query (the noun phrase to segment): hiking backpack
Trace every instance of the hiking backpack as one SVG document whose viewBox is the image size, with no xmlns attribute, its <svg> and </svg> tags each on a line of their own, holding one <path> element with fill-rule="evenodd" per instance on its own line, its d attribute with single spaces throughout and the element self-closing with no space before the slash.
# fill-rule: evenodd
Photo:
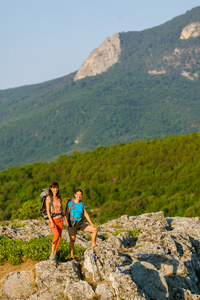
<svg viewBox="0 0 200 300">
<path fill-rule="evenodd" d="M 44 188 L 46 189 L 42 189 L 40 196 L 41 202 L 41 209 L 42 215 L 45 220 L 48 220 L 49 219 L 47 214 L 46 207 L 46 199 L 49 195 L 49 188 Z M 56 216 L 56 215 L 60 215 L 61 214 L 63 216 L 62 204 L 62 200 L 60 198 L 61 206 L 61 213 L 58 214 L 52 212 L 53 210 L 53 199 L 50 195 L 50 208 L 51 216 L 52 218 Z"/>
<path fill-rule="evenodd" d="M 72 210 L 73 212 L 75 208 L 74 207 L 74 202 L 75 198 L 70 198 L 67 202 L 65 212 L 65 216 L 67 212 L 68 203 L 71 201 L 72 201 L 72 206 L 68 215 L 68 221 L 72 221 L 71 222 L 75 221 L 74 217 L 72 215 Z M 80 201 L 82 204 L 83 212 L 84 210 L 84 206 L 82 201 Z"/>
</svg>

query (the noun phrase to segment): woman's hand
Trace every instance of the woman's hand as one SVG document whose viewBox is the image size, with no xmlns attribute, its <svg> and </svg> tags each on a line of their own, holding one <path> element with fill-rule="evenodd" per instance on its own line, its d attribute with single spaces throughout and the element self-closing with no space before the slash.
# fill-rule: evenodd
<svg viewBox="0 0 200 300">
<path fill-rule="evenodd" d="M 53 228 L 55 227 L 55 225 L 53 221 L 50 222 L 50 227 Z"/>
<path fill-rule="evenodd" d="M 97 228 L 97 226 L 92 223 L 90 224 L 93 228 Z"/>
</svg>

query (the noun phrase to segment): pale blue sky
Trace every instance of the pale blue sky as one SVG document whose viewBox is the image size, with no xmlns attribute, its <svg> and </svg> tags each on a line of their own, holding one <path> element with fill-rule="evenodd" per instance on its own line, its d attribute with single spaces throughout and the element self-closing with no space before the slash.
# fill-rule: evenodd
<svg viewBox="0 0 200 300">
<path fill-rule="evenodd" d="M 1 43 L 0 52 L 0 89 L 6 89 L 31 84 L 39 83 L 67 75 L 77 70 L 93 50 L 99 46 L 108 37 L 117 32 L 138 31 L 159 25 L 200 5 L 200 0 L 93 0 L 0 0 L 0 39 Z"/>
</svg>

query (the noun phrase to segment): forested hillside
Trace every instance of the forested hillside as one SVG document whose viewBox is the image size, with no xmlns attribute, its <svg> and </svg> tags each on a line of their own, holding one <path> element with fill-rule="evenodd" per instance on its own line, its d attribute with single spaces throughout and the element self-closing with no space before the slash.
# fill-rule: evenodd
<svg viewBox="0 0 200 300">
<path fill-rule="evenodd" d="M 89 77 L 73 82 L 75 73 L 52 81 L 35 85 L 0 91 L 0 136 L 1 140 L 0 155 L 0 170 L 5 169 L 11 166 L 18 166 L 39 161 L 48 162 L 56 159 L 62 154 L 71 154 L 75 151 L 83 152 L 87 150 L 92 150 L 100 146 L 109 146 L 114 144 L 131 142 L 135 140 L 142 140 L 160 138 L 171 135 L 187 134 L 200 131 L 199 117 L 200 113 L 200 86 L 199 82 L 200 36 L 186 40 L 180 40 L 181 30 L 190 23 L 200 21 L 200 6 L 160 26 L 140 32 L 134 32 L 120 33 L 121 47 L 122 51 L 119 62 L 114 65 L 106 72 L 93 77 Z M 181 74 L 189 74 L 190 78 L 185 77 Z"/>
<path fill-rule="evenodd" d="M 25 219 L 39 217 L 40 198 L 39 197 L 41 189 L 49 186 L 56 179 L 60 184 L 60 191 L 65 203 L 72 196 L 75 189 L 80 187 L 84 192 L 84 201 L 95 223 L 99 223 L 121 216 L 122 214 L 137 215 L 148 212 L 164 211 L 166 216 L 198 216 L 200 205 L 199 199 L 200 195 L 200 134 L 194 133 L 189 135 L 164 137 L 164 139 L 156 139 L 152 141 L 136 142 L 107 147 L 100 147 L 91 152 L 87 151 L 83 154 L 75 152 L 70 157 L 66 155 L 60 156 L 57 161 L 49 163 L 37 163 L 20 167 L 13 167 L 0 172 L 0 219 L 20 218 Z"/>
</svg>

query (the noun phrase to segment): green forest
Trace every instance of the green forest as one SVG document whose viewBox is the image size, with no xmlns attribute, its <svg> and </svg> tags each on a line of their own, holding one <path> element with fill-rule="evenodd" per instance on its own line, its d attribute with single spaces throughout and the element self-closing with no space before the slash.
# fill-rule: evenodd
<svg viewBox="0 0 200 300">
<path fill-rule="evenodd" d="M 200 133 L 194 133 L 189 135 L 171 136 L 160 139 L 141 141 L 136 141 L 132 143 L 115 145 L 108 147 L 99 147 L 93 151 L 88 151 L 84 153 L 74 152 L 71 156 L 65 155 L 60 156 L 56 161 L 48 163 L 38 162 L 33 164 L 9 168 L 0 172 L 0 220 L 41 218 L 40 205 L 40 193 L 43 188 L 49 187 L 52 181 L 58 181 L 60 185 L 60 191 L 65 206 L 68 199 L 72 197 L 76 188 L 80 188 L 84 191 L 83 199 L 94 223 L 99 224 L 118 217 L 124 214 L 135 215 L 150 212 L 164 211 L 165 216 L 185 216 L 190 217 L 199 216 L 200 178 Z"/>
</svg>

